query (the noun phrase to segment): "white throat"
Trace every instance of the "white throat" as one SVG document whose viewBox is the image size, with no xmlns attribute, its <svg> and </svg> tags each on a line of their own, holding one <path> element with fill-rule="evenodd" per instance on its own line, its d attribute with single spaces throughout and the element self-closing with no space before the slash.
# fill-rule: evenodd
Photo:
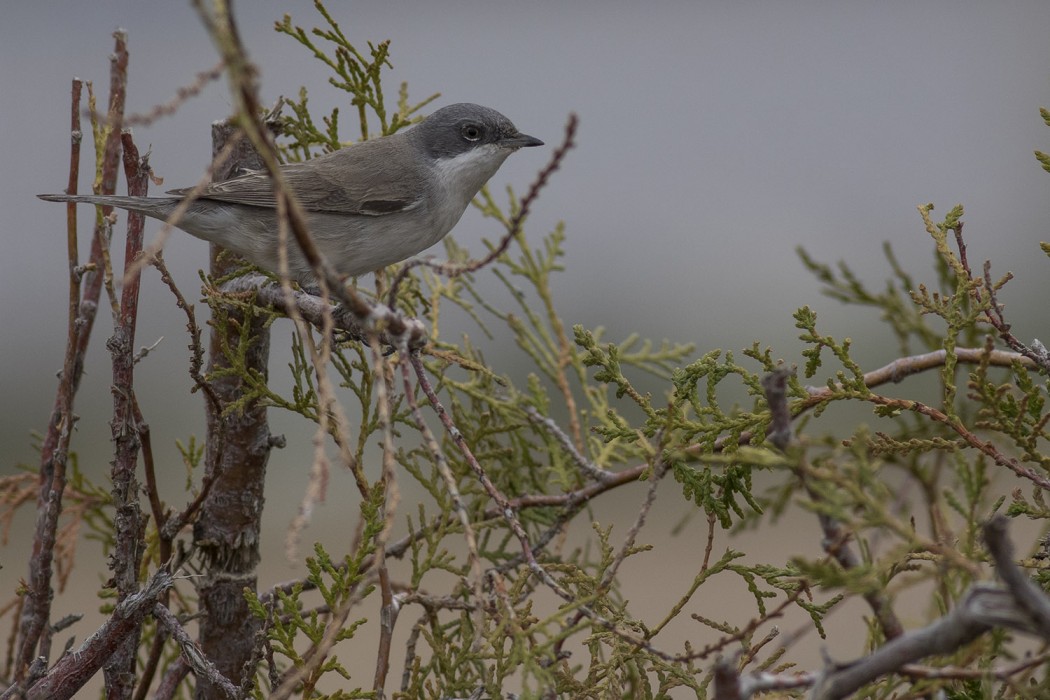
<svg viewBox="0 0 1050 700">
<path fill-rule="evenodd" d="M 465 207 L 480 189 L 495 173 L 513 150 L 492 144 L 487 144 L 449 158 L 441 158 L 434 161 L 434 171 L 438 185 L 455 201 L 461 203 Z"/>
</svg>

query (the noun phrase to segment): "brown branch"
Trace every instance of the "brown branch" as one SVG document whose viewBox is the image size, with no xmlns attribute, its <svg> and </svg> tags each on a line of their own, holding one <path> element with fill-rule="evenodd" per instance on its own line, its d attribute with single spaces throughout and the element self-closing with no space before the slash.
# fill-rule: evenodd
<svg viewBox="0 0 1050 700">
<path fill-rule="evenodd" d="M 137 591 L 139 570 L 143 553 L 145 520 L 138 504 L 138 483 L 135 476 L 140 445 L 135 406 L 133 379 L 135 362 L 134 345 L 140 283 L 140 275 L 134 275 L 123 287 L 113 335 L 106 344 L 112 358 L 112 389 L 114 404 L 111 428 L 115 451 L 111 474 L 114 515 L 114 551 L 110 561 L 118 600 L 123 600 Z M 140 630 L 135 630 L 123 642 L 118 650 L 103 666 L 108 698 L 130 698 L 135 684 L 136 658 Z M 132 196 L 146 196 L 149 183 L 148 156 L 141 158 L 129 131 L 121 135 L 125 174 L 128 184 L 128 194 Z M 142 251 L 144 216 L 133 213 L 128 216 L 124 262 L 129 267 Z"/>
<path fill-rule="evenodd" d="M 891 382 L 898 383 L 908 376 L 943 366 L 945 362 L 947 353 L 942 349 L 918 355 L 899 358 L 882 367 L 864 374 L 864 385 L 871 388 Z M 953 352 L 958 363 L 979 364 L 986 362 L 989 366 L 1012 367 L 1016 362 L 1029 369 L 1036 368 L 1036 363 L 1019 353 L 982 348 L 972 348 L 958 347 Z M 824 387 L 812 390 L 804 405 L 807 409 L 827 399 L 840 388 L 837 384 L 834 389 Z"/>
<path fill-rule="evenodd" d="M 188 675 L 191 669 L 189 665 L 181 655 L 175 661 L 170 664 L 163 675 L 152 700 L 170 700 L 176 696 L 183 681 Z"/>
<path fill-rule="evenodd" d="M 74 399 L 83 371 L 83 364 L 100 297 L 103 280 L 99 272 L 104 253 L 101 227 L 97 224 L 87 266 L 81 267 L 78 261 L 75 203 L 67 204 L 67 243 L 70 279 L 66 352 L 56 398 L 41 451 L 38 513 L 27 579 L 26 603 L 23 607 L 20 623 L 20 637 L 15 667 L 15 680 L 23 680 L 41 635 L 47 626 L 53 593 L 50 585 L 57 520 L 62 508 L 66 463 L 75 420 L 73 411 Z M 123 33 L 114 33 L 116 46 L 111 64 L 110 119 L 118 119 L 123 114 L 126 92 L 126 48 Z M 72 91 L 70 172 L 66 194 L 75 194 L 77 189 L 80 147 L 83 134 L 80 122 L 81 81 L 74 79 Z M 108 135 L 101 165 L 99 194 L 114 194 L 119 160 L 119 131 L 113 130 Z M 86 275 L 86 282 L 82 279 L 86 269 L 95 271 Z M 103 212 L 108 215 L 112 208 L 104 207 Z"/>
<path fill-rule="evenodd" d="M 47 673 L 44 677 L 24 691 L 27 700 L 61 700 L 72 697 L 102 666 L 117 650 L 124 641 L 137 630 L 161 593 L 172 586 L 172 576 L 164 569 L 157 571 L 141 591 L 129 596 L 119 603 L 100 628 L 86 640 L 76 651 L 65 654 Z"/>
<path fill-rule="evenodd" d="M 903 411 L 915 412 L 943 424 L 961 436 L 965 442 L 989 457 L 997 464 L 1009 469 L 1019 476 L 1027 479 L 1044 489 L 1050 490 L 1050 480 L 1031 469 L 1022 465 L 1018 460 L 1004 454 L 990 442 L 981 439 L 958 420 L 932 407 L 917 401 L 891 398 L 872 393 L 863 399 L 875 404 Z"/>
<path fill-rule="evenodd" d="M 424 622 L 433 622 L 434 616 L 432 612 L 428 609 L 422 617 L 413 625 L 407 638 L 400 690 L 403 695 L 407 693 L 411 678 L 412 671 L 417 657 L 416 649 L 418 641 L 424 626 Z"/>
<path fill-rule="evenodd" d="M 293 308 L 303 319 L 323 333 L 325 326 L 325 314 L 331 314 L 335 330 L 346 335 L 352 340 L 367 342 L 369 332 L 358 316 L 350 312 L 345 306 L 327 304 L 322 297 L 299 290 L 290 290 L 291 304 L 286 294 L 267 276 L 260 274 L 248 274 L 226 281 L 221 288 L 221 292 L 236 294 L 251 293 L 255 295 L 254 303 L 291 317 Z M 415 319 L 403 319 L 407 330 L 402 334 L 410 350 L 423 347 L 428 341 L 427 331 L 423 323 Z M 378 337 L 381 344 L 394 348 L 399 339 L 384 331 L 379 331 Z"/>
<path fill-rule="evenodd" d="M 65 483 L 66 462 L 74 423 L 73 406 L 83 362 L 80 350 L 80 337 L 85 328 L 78 322 L 80 314 L 81 276 L 78 259 L 77 223 L 75 205 L 71 202 L 67 207 L 67 237 L 68 273 L 67 337 L 63 367 L 55 401 L 41 453 L 37 518 L 24 602 L 20 611 L 20 624 L 14 678 L 16 682 L 24 679 L 38 642 L 48 622 L 52 598 L 51 577 L 57 526 Z M 82 82 L 76 78 L 72 83 L 71 144 L 68 193 L 76 193 L 79 172 L 79 160 L 82 135 L 79 113 L 82 89 Z"/>
<path fill-rule="evenodd" d="M 980 680 L 989 678 L 1001 681 L 1008 680 L 1019 674 L 1047 663 L 1050 659 L 1050 652 L 1030 656 L 1019 662 L 997 668 L 982 668 L 932 667 L 908 664 L 900 669 L 900 674 L 910 678 L 928 680 L 946 679 L 951 680 Z"/>
<path fill-rule="evenodd" d="M 989 631 L 998 627 L 1039 635 L 1045 640 L 1050 640 L 1050 629 L 1047 624 L 1050 603 L 1045 594 L 1023 576 L 1012 559 L 1011 547 L 1006 536 L 1006 519 L 1000 515 L 984 528 L 985 541 L 999 574 L 1007 583 L 1007 589 L 985 583 L 974 584 L 952 611 L 924 628 L 908 632 L 887 643 L 866 657 L 830 668 L 821 673 L 795 674 L 784 676 L 776 674 L 756 674 L 740 678 L 740 699 L 771 690 L 813 686 L 810 696 L 816 700 L 829 700 L 846 697 L 867 684 L 892 673 L 915 675 L 912 663 L 926 657 L 950 654 Z M 1012 671 L 1017 673 L 1028 668 L 1022 665 Z"/>
<path fill-rule="evenodd" d="M 1050 640 L 1050 601 L 1045 592 L 1024 575 L 1013 559 L 1013 547 L 1007 536 L 1008 519 L 1002 515 L 997 515 L 984 525 L 983 534 L 998 574 L 1012 594 L 1017 604 L 1029 617 L 1044 639 Z"/>
<path fill-rule="evenodd" d="M 161 500 L 158 486 L 149 425 L 144 420 L 136 396 L 132 394 L 133 419 L 141 446 L 146 492 L 158 537 L 158 560 L 167 565 L 173 555 L 173 537 L 165 536 L 168 513 Z M 134 700 L 144 700 L 161 661 L 166 636 L 158 631 L 153 637 L 150 650 L 142 671 L 138 678 Z M 169 600 L 169 591 L 164 591 L 159 604 L 167 605 Z M 158 257 L 162 277 L 166 272 L 162 261 Z"/>
<path fill-rule="evenodd" d="M 788 402 L 787 381 L 793 371 L 781 368 L 763 377 L 762 384 L 771 416 L 767 437 L 780 451 L 787 451 L 792 439 L 791 418 Z M 823 534 L 822 545 L 826 553 L 836 561 L 842 569 L 849 571 L 858 568 L 862 563 L 854 548 L 849 545 L 852 535 L 839 520 L 819 510 L 817 515 Z M 893 639 L 903 635 L 903 628 L 892 607 L 891 601 L 884 591 L 868 591 L 862 595 L 874 614 L 886 639 Z M 817 503 L 823 498 L 808 482 L 804 470 L 800 469 L 798 475 L 809 497 Z"/>
<path fill-rule="evenodd" d="M 161 117 L 173 115 L 184 102 L 200 94 L 204 87 L 222 77 L 224 66 L 221 62 L 209 70 L 199 72 L 192 83 L 179 87 L 176 91 L 176 96 L 167 102 L 157 104 L 147 112 L 141 113 L 134 113 L 123 117 L 118 128 L 124 128 L 134 126 L 150 126 Z M 85 114 L 105 124 L 109 122 L 107 118 L 87 110 Z"/>
<path fill-rule="evenodd" d="M 944 366 L 946 358 L 946 351 L 942 349 L 918 355 L 899 358 L 884 366 L 863 374 L 865 387 L 872 388 L 891 382 L 898 383 L 908 376 Z M 984 348 L 969 348 L 961 347 L 954 350 L 957 363 L 980 364 L 984 362 L 989 366 L 1010 367 L 1016 362 L 1027 368 L 1033 368 L 1037 366 L 1035 362 L 1019 353 L 996 350 L 989 351 Z M 793 419 L 814 408 L 832 399 L 836 392 L 841 391 L 841 385 L 836 384 L 832 387 L 814 387 L 808 389 L 808 396 L 797 403 L 793 408 Z M 717 452 L 723 450 L 726 444 L 731 440 L 740 445 L 750 444 L 754 438 L 753 431 L 743 431 L 737 438 L 723 437 L 715 440 L 713 449 Z M 701 454 L 704 449 L 699 445 L 693 445 L 686 450 L 690 455 Z"/>
<path fill-rule="evenodd" d="M 163 605 L 156 603 L 152 609 L 152 613 L 158 624 L 158 629 L 163 628 L 180 647 L 181 658 L 196 675 L 199 681 L 206 680 L 211 687 L 219 689 L 225 696 L 234 700 L 240 700 L 242 696 L 240 691 L 208 658 L 192 639 L 172 613 Z"/>
<path fill-rule="evenodd" d="M 1011 332 L 1011 325 L 1006 322 L 1003 312 L 1004 306 L 998 301 L 997 291 L 1007 281 L 1013 277 L 1009 272 L 998 285 L 992 281 L 990 262 L 986 261 L 983 270 L 984 280 L 991 308 L 985 312 L 985 318 L 999 333 L 999 337 L 1011 348 L 1042 369 L 1044 373 L 1050 373 L 1050 355 L 1042 344 L 1035 340 L 1031 347 L 1023 343 Z"/>
<path fill-rule="evenodd" d="M 476 600 L 480 603 L 482 599 L 482 587 L 483 575 L 476 536 L 470 518 L 449 463 L 436 438 L 424 419 L 411 382 L 409 363 L 402 361 L 401 365 L 404 396 L 423 441 L 435 464 L 448 492 L 452 508 L 462 527 L 467 548 L 467 560 L 473 576 L 472 588 Z M 482 629 L 482 622 L 480 618 L 483 613 L 479 604 L 476 623 L 478 629 Z M 406 347 L 404 354 L 411 352 Z M 388 547 L 387 554 L 391 553 Z"/>
<path fill-rule="evenodd" d="M 543 416 L 533 406 L 526 406 L 524 410 L 530 421 L 543 429 L 556 440 L 569 455 L 580 471 L 589 478 L 600 483 L 614 478 L 615 474 L 596 465 L 579 451 L 573 441 L 557 424 L 553 419 Z"/>
<path fill-rule="evenodd" d="M 254 401 L 231 412 L 225 408 L 244 399 L 246 391 L 245 380 L 233 366 L 243 360 L 243 371 L 265 379 L 268 374 L 270 334 L 264 319 L 232 309 L 228 310 L 228 324 L 213 323 L 209 343 L 208 382 L 219 403 L 205 403 L 207 439 L 202 494 L 188 510 L 200 505 L 194 522 L 193 544 L 204 563 L 204 574 L 194 580 L 200 600 L 199 646 L 223 676 L 238 686 L 244 674 L 253 675 L 255 670 L 244 667 L 253 657 L 260 621 L 254 617 L 245 599 L 244 588 L 256 591 L 265 478 L 270 451 L 275 443 L 270 434 L 266 406 Z M 226 180 L 244 168 L 256 169 L 262 164 L 247 140 L 238 138 L 232 124 L 225 122 L 212 125 L 213 155 L 230 154 L 215 172 L 216 180 Z M 239 264 L 211 245 L 211 276 L 222 277 Z M 221 690 L 207 677 L 198 677 L 198 698 L 216 698 Z M 173 536 L 182 517 L 175 517 L 166 522 L 166 532 Z M 247 324 L 248 348 L 239 350 L 241 328 Z M 231 140 L 236 144 L 231 152 L 226 149 Z"/>
<path fill-rule="evenodd" d="M 399 600 L 395 598 L 386 562 L 386 544 L 394 523 L 394 518 L 400 497 L 396 470 L 392 404 L 391 399 L 393 381 L 385 370 L 385 361 L 378 339 L 373 336 L 369 341 L 372 355 L 372 369 L 375 385 L 377 411 L 382 434 L 382 473 L 379 485 L 384 497 L 382 509 L 383 527 L 375 536 L 375 560 L 382 605 L 380 612 L 380 634 L 373 688 L 378 700 L 384 698 L 384 687 L 389 670 L 392 638 L 401 605 Z M 401 349 L 407 351 L 403 343 Z"/>
<path fill-rule="evenodd" d="M 379 638 L 377 646 L 377 657 L 373 683 L 373 690 L 377 698 L 383 698 L 386 679 L 390 668 L 390 658 L 394 628 L 401 608 L 401 604 L 397 597 L 393 594 L 388 570 L 384 559 L 380 559 L 380 563 L 377 568 L 378 574 L 378 582 L 382 601 L 379 618 Z"/>
<path fill-rule="evenodd" d="M 447 411 L 441 403 L 426 374 L 426 370 L 417 352 L 409 354 L 409 358 L 414 368 L 418 385 L 423 391 L 453 442 L 459 449 L 465 460 L 485 490 L 496 504 L 500 515 L 518 541 L 527 566 L 539 579 L 560 597 L 570 603 L 575 602 L 574 598 L 536 561 L 531 544 L 525 531 L 510 505 L 509 500 L 494 485 L 474 455 L 461 432 L 455 425 Z"/>
</svg>

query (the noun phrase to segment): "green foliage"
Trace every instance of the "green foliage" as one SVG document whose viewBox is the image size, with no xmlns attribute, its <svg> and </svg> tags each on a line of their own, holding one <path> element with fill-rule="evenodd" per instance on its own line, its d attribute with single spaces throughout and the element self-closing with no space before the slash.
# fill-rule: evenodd
<svg viewBox="0 0 1050 700">
<path fill-rule="evenodd" d="M 421 357 L 441 409 L 429 404 L 420 382 L 400 383 L 407 356 L 376 357 L 365 343 L 335 344 L 322 371 L 314 362 L 320 338 L 293 334 L 288 391 L 279 394 L 247 360 L 256 342 L 252 327 L 269 327 L 277 316 L 246 298 L 207 292 L 213 323 L 228 329 L 219 351 L 227 362 L 208 377 L 239 382 L 244 392 L 223 414 L 231 419 L 260 404 L 322 426 L 352 473 L 361 500 L 347 511 L 347 553 L 338 555 L 316 545 L 304 579 L 261 596 L 246 592 L 252 612 L 264 623 L 272 674 L 301 671 L 301 698 L 375 698 L 371 680 L 354 677 L 339 658 L 352 654 L 376 655 L 374 627 L 396 623 L 403 667 L 398 698 L 466 697 L 480 688 L 489 696 L 602 698 L 708 696 L 716 656 L 735 658 L 740 673 L 794 670 L 791 645 L 773 649 L 773 620 L 790 611 L 831 642 L 825 618 L 852 601 L 868 608 L 853 633 L 871 649 L 888 634 L 871 601 L 880 596 L 888 608 L 905 599 L 931 619 L 956 606 L 972 583 L 989 577 L 979 526 L 998 510 L 1039 521 L 1045 531 L 1050 511 L 1042 489 L 1016 479 L 1048 476 L 1046 372 L 1030 360 L 993 361 L 995 294 L 1006 283 L 972 271 L 964 254 L 961 205 L 936 222 L 930 204 L 919 208 L 922 226 L 934 245 L 933 281 L 917 282 L 885 245 L 890 277 L 880 292 L 868 287 L 846 263 L 826 265 L 800 249 L 802 263 L 835 301 L 876 310 L 902 354 L 944 352 L 938 369 L 935 395 L 889 396 L 881 386 L 907 375 L 867 373 L 854 358 L 852 341 L 827 332 L 809 305 L 796 310 L 803 378 L 820 384 L 807 388 L 793 372 L 787 379 L 783 408 L 768 398 L 764 378 L 788 364 L 758 342 L 738 353 L 629 336 L 617 342 L 585 324 L 566 327 L 555 296 L 557 276 L 565 270 L 562 224 L 538 238 L 514 227 L 521 203 L 510 187 L 502 199 L 485 189 L 474 204 L 510 244 L 493 264 L 473 274 L 442 275 L 420 266 L 399 283 L 395 307 L 426 322 L 431 340 Z M 324 62 L 357 111 L 358 138 L 391 133 L 411 123 L 432 97 L 412 105 L 402 84 L 396 109 L 388 112 L 383 84 L 390 42 L 358 50 L 318 0 L 324 27 L 305 32 L 286 17 L 275 26 Z M 692 581 L 650 575 L 662 612 L 653 619 L 625 594 L 622 571 L 647 566 L 646 504 L 630 526 L 600 520 L 598 504 L 604 492 L 636 482 L 664 507 L 687 512 Z M 988 678 L 881 678 L 856 696 L 1039 697 L 1047 691 L 1046 666 L 1025 690 Z M 316 121 L 303 88 L 283 119 L 283 158 L 297 161 L 344 146 L 338 108 Z M 814 531 L 766 561 L 720 542 L 735 534 L 775 530 L 791 510 L 813 515 Z M 1010 634 L 991 633 L 929 666 L 991 669 L 1017 652 Z M 818 417 L 850 403 L 870 406 L 872 424 L 855 425 L 848 436 L 810 431 L 806 416 Z M 71 486 L 90 503 L 80 516 L 104 540 L 112 530 L 107 494 L 85 482 L 73 460 Z M 204 449 L 192 438 L 178 449 L 190 480 Z M 411 481 L 419 500 L 393 510 L 398 481 Z M 791 417 L 789 440 L 772 440 L 776 407 Z M 396 606 L 378 600 L 384 575 L 398 581 Z M 393 271 L 378 274 L 373 297 L 386 303 Z M 450 237 L 444 242 L 448 260 L 460 264 L 471 257 Z M 729 589 L 744 594 L 748 604 L 717 607 Z M 516 519 L 534 554 L 530 562 L 506 511 Z M 431 437 L 429 424 L 445 417 L 454 426 Z M 678 486 L 671 494 L 655 488 L 666 472 Z M 337 404 L 327 402 L 323 374 L 331 374 Z M 667 641 L 673 627 L 692 640 L 679 646 Z M 328 474 L 311 477 L 310 488 L 323 493 Z M 311 665 L 311 654 L 330 642 L 323 663 Z M 514 503 L 505 509 L 492 497 L 492 488 Z M 259 674 L 255 697 L 271 680 Z M 462 337 L 449 337 L 450 316 Z M 856 556 L 845 566 L 842 547 Z M 825 533 L 818 552 L 817 522 Z"/>
<path fill-rule="evenodd" d="M 367 598 L 374 590 L 374 585 L 365 583 L 364 566 L 367 558 L 375 554 L 374 537 L 384 527 L 381 512 L 382 494 L 377 488 L 372 501 L 362 502 L 361 510 L 365 527 L 356 550 L 337 564 L 320 545 L 314 545 L 315 556 L 306 560 L 308 574 L 305 579 L 292 585 L 290 590 L 276 589 L 272 600 L 266 603 L 247 588 L 245 592 L 252 613 L 265 622 L 268 635 L 268 643 L 274 655 L 285 658 L 291 667 L 302 668 L 307 660 L 295 646 L 305 640 L 313 647 L 321 645 L 328 629 L 328 618 L 316 609 L 303 610 L 303 591 L 317 592 L 323 602 L 323 609 L 331 613 L 341 612 Z M 303 679 L 304 695 L 308 697 L 311 689 L 324 674 L 335 673 L 349 681 L 351 676 L 334 653 Z M 358 628 L 367 623 L 366 617 L 342 624 L 332 639 L 334 643 L 352 639 Z M 369 693 L 355 692 L 330 697 L 369 697 Z M 257 691 L 257 697 L 265 697 Z"/>
<path fill-rule="evenodd" d="M 289 14 L 275 24 L 275 30 L 296 40 L 332 71 L 329 81 L 331 85 L 351 95 L 351 103 L 357 111 L 360 140 L 367 140 L 371 135 L 368 122 L 369 114 L 375 115 L 380 125 L 378 135 L 388 135 L 413 122 L 417 113 L 427 104 L 437 98 L 437 93 L 410 107 L 407 100 L 407 86 L 403 83 L 400 88 L 397 112 L 388 115 L 382 80 L 383 69 L 393 67 L 389 61 L 390 42 L 369 43 L 367 56 L 351 42 L 320 0 L 315 0 L 315 7 L 328 26 L 315 28 L 308 32 L 293 23 Z M 300 88 L 298 101 L 288 100 L 294 114 L 282 118 L 282 133 L 289 137 L 283 148 L 285 157 L 292 161 L 310 158 L 313 148 L 321 146 L 325 152 L 339 149 L 343 143 L 339 140 L 339 109 L 335 108 L 323 118 L 324 130 L 317 127 L 307 106 L 306 88 Z M 314 41 L 314 37 L 325 42 L 320 46 Z"/>
<path fill-rule="evenodd" d="M 1034 154 L 1044 170 L 1050 173 L 1050 156 L 1040 151 L 1036 150 Z M 1050 127 L 1050 111 L 1045 108 L 1041 108 L 1040 113 L 1045 123 Z"/>
<path fill-rule="evenodd" d="M 485 189 L 475 204 L 512 243 L 492 266 L 474 274 L 443 276 L 420 267 L 399 285 L 397 307 L 427 322 L 432 340 L 423 360 L 450 421 L 501 494 L 550 498 L 552 505 L 520 509 L 517 514 L 541 564 L 575 602 L 553 607 L 540 603 L 543 586 L 532 576 L 515 539 L 449 431 L 436 437 L 456 492 L 418 431 L 410 406 L 425 397 L 394 397 L 397 468 L 427 496 L 400 516 L 408 534 L 387 560 L 403 559 L 402 579 L 414 603 L 400 612 L 411 631 L 402 690 L 405 697 L 466 696 L 480 687 L 495 698 L 512 687 L 523 696 L 657 697 L 682 687 L 703 698 L 710 687 L 711 652 L 697 653 L 693 644 L 670 655 L 659 653 L 664 630 L 718 581 L 735 580 L 753 600 L 753 610 L 724 610 L 719 617 L 692 614 L 695 621 L 747 658 L 740 670 L 784 670 L 787 648 L 761 654 L 760 626 L 776 608 L 797 608 L 823 638 L 825 616 L 849 599 L 889 594 L 890 601 L 926 590 L 931 611 L 945 611 L 983 574 L 979 524 L 1005 504 L 998 464 L 1010 458 L 1047 474 L 1045 380 L 1027 363 L 996 367 L 985 353 L 959 395 L 959 347 L 983 347 L 993 295 L 1001 286 L 971 273 L 961 246 L 962 207 L 934 223 L 930 204 L 919 208 L 923 227 L 935 245 L 933 285 L 917 283 L 886 245 L 890 276 L 881 292 L 872 290 L 843 262 L 832 268 L 800 250 L 801 261 L 837 302 L 876 309 L 903 354 L 944 350 L 938 395 L 932 403 L 885 397 L 853 357 L 851 341 L 819 330 L 816 313 L 806 305 L 795 312 L 806 379 L 824 377 L 820 389 L 806 388 L 794 374 L 787 381 L 788 410 L 800 430 L 807 412 L 818 415 L 843 402 L 870 403 L 877 429 L 859 425 L 847 439 L 799 434 L 789 449 L 776 449 L 765 439 L 772 422 L 762 378 L 784 364 L 757 342 L 741 354 L 715 349 L 694 357 L 694 345 L 630 338 L 609 342 L 600 328 L 565 327 L 555 299 L 554 281 L 563 268 L 565 229 L 560 225 L 536 241 L 512 224 L 521 202 L 508 187 L 505 205 Z M 709 549 L 691 584 L 666 583 L 667 614 L 651 626 L 620 596 L 616 570 L 650 548 L 645 544 L 617 544 L 619 527 L 600 526 L 594 516 L 582 547 L 557 544 L 559 534 L 589 512 L 584 503 L 556 498 L 590 484 L 580 461 L 609 476 L 639 467 L 638 478 L 653 479 L 660 463 L 674 476 L 683 497 L 715 532 L 772 527 L 791 507 L 807 510 L 847 531 L 859 563 L 846 569 L 833 557 L 787 553 L 780 561 L 762 562 L 731 549 L 712 560 Z M 308 608 L 307 592 L 319 594 L 327 611 L 369 595 L 363 584 L 369 544 L 383 526 L 379 506 L 385 483 L 355 470 L 365 497 L 357 549 L 337 564 L 318 547 L 304 582 L 278 594 L 271 608 L 253 599 L 255 614 L 269 621 L 270 644 L 289 666 L 302 666 L 301 645 L 319 643 L 324 619 Z M 359 53 L 319 3 L 327 27 L 306 32 L 286 18 L 276 28 L 310 50 L 333 71 L 332 84 L 349 92 L 365 139 L 373 117 L 385 134 L 404 126 L 428 100 L 409 108 L 404 85 L 393 117 L 385 111 L 381 75 L 390 62 L 388 42 Z M 375 366 L 365 346 L 350 344 L 331 349 L 341 394 L 358 409 L 351 454 L 358 465 L 374 460 L 367 446 L 382 439 L 383 423 L 377 411 Z M 288 396 L 277 395 L 255 376 L 242 376 L 250 398 L 318 422 L 324 411 L 310 354 L 297 336 L 289 371 L 294 384 Z M 303 158 L 342 146 L 338 109 L 315 123 L 303 89 L 284 122 L 286 158 Z M 502 581 L 479 613 L 457 502 L 469 518 L 480 565 Z M 1008 651 L 1008 635 L 990 636 L 940 663 L 965 665 L 974 657 L 990 662 Z M 1016 490 L 1007 511 L 1044 520 L 1050 512 L 1038 488 L 1028 500 Z M 505 350 L 491 363 L 484 348 L 495 338 L 510 339 L 529 373 L 501 371 L 512 363 Z M 922 682 L 912 690 L 943 688 L 955 698 L 986 692 L 988 682 Z M 334 655 L 309 678 L 308 688 L 321 688 L 325 672 L 349 677 Z M 858 697 L 885 697 L 908 683 L 891 676 Z M 475 327 L 478 337 L 448 338 L 449 314 Z M 236 375 L 249 341 L 242 337 L 224 350 Z M 470 257 L 450 236 L 445 243 L 448 260 L 462 263 Z M 368 684 L 351 679 L 351 685 L 337 697 L 366 697 Z M 349 642 L 367 621 L 358 617 L 340 632 Z M 878 622 L 866 624 L 869 646 L 884 640 Z M 663 394 L 639 388 L 642 377 L 663 382 Z M 530 416 L 530 410 L 564 430 L 559 435 Z M 561 656 L 564 644 L 582 646 L 571 658 Z M 998 455 L 972 448 L 990 439 Z M 724 399 L 743 388 L 743 406 Z M 393 377 L 404 358 L 386 360 Z M 237 307 L 251 314 L 251 299 Z M 380 275 L 376 295 L 390 277 Z"/>
</svg>

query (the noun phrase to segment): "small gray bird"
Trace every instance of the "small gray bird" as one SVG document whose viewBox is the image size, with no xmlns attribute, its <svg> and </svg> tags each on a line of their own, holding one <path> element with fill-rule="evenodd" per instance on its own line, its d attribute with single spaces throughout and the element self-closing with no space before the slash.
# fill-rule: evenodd
<svg viewBox="0 0 1050 700">
<path fill-rule="evenodd" d="M 306 211 L 308 228 L 322 253 L 340 274 L 357 276 L 406 259 L 438 242 L 454 227 L 477 192 L 493 176 L 508 156 L 520 148 L 544 145 L 539 139 L 520 133 L 511 121 L 493 109 L 463 102 L 440 109 L 414 127 L 389 136 L 370 140 L 306 161 L 281 166 L 285 179 Z M 278 268 L 278 226 L 271 178 L 266 173 L 253 171 L 233 179 L 208 185 L 175 225 L 196 237 L 222 245 L 261 267 L 276 272 Z M 164 221 L 190 192 L 190 188 L 169 191 L 170 197 L 105 196 L 52 194 L 37 196 L 48 201 L 89 203 L 116 206 Z M 293 240 L 288 244 L 289 268 L 293 279 L 313 284 L 314 274 Z"/>
</svg>

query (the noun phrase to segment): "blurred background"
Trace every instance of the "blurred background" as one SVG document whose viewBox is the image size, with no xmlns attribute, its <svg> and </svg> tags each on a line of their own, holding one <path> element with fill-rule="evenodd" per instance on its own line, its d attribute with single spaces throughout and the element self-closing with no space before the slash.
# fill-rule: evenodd
<svg viewBox="0 0 1050 700">
<path fill-rule="evenodd" d="M 933 282 L 931 245 L 915 206 L 933 201 L 937 220 L 954 204 L 964 203 L 970 261 L 992 260 L 994 277 L 1011 270 L 1018 278 L 1001 294 L 1018 337 L 1045 339 L 1046 259 L 1036 244 L 1046 239 L 1049 179 L 1031 153 L 1050 149 L 1050 134 L 1037 109 L 1050 103 L 1050 3 L 1040 0 L 998 2 L 663 2 L 659 3 L 460 0 L 436 3 L 330 1 L 329 10 L 354 42 L 392 40 L 388 95 L 407 80 L 411 101 L 441 92 L 431 108 L 466 100 L 494 107 L 549 145 L 512 156 L 490 184 L 498 196 L 508 184 L 522 193 L 561 138 L 568 112 L 579 114 L 578 143 L 533 210 L 527 229 L 535 240 L 564 220 L 568 269 L 557 279 L 558 302 L 567 323 L 606 327 L 609 341 L 636 332 L 647 338 L 696 342 L 698 354 L 717 347 L 736 351 L 758 340 L 790 364 L 801 360 L 791 313 L 805 303 L 816 309 L 823 332 L 856 340 L 856 359 L 869 369 L 892 361 L 897 346 L 875 314 L 844 308 L 823 296 L 794 253 L 799 244 L 825 263 L 844 259 L 876 290 L 889 272 L 880 248 L 888 240 L 917 281 Z M 149 111 L 218 60 L 189 2 L 12 3 L 0 28 L 0 142 L 2 187 L 0 347 L 0 469 L 5 474 L 35 460 L 32 432 L 43 430 L 52 404 L 65 336 L 66 269 L 64 207 L 36 200 L 35 193 L 61 192 L 67 179 L 70 78 L 93 80 L 105 105 L 113 28 L 128 30 L 130 54 L 128 113 Z M 152 269 L 145 274 L 137 345 L 160 343 L 138 370 L 138 393 L 176 505 L 185 477 L 172 443 L 203 432 L 200 397 L 189 393 L 184 318 Z M 238 7 L 239 30 L 260 72 L 264 103 L 307 87 L 316 115 L 340 104 L 349 128 L 350 106 L 306 49 L 271 28 L 285 13 L 306 29 L 324 22 L 306 0 L 256 0 Z M 135 135 L 167 189 L 195 184 L 210 159 L 210 124 L 232 110 L 222 81 Z M 310 431 L 276 413 L 273 431 L 287 433 L 290 445 L 271 456 L 268 492 L 297 495 L 270 499 L 261 585 L 289 578 L 302 569 L 279 552 L 311 457 Z M 77 406 L 79 467 L 100 483 L 109 469 L 109 319 L 102 311 Z M 197 299 L 197 268 L 206 265 L 207 244 L 175 231 L 164 254 L 185 295 Z M 6 597 L 25 570 L 23 551 L 33 517 L 18 518 L 0 555 L 0 589 Z M 343 537 L 339 498 L 354 496 L 348 476 L 338 474 L 306 540 Z M 501 231 L 470 209 L 453 234 L 475 254 Z M 671 490 L 646 532 L 656 541 L 689 509 Z M 694 572 L 699 543 L 692 535 L 672 541 L 662 565 Z M 277 386 L 284 386 L 291 324 L 276 325 L 271 367 Z M 787 554 L 819 551 L 818 527 L 809 521 L 795 539 L 765 544 Z M 90 191 L 91 149 L 85 145 L 80 192 Z M 96 606 L 91 585 L 83 602 L 61 602 L 58 612 Z M 635 513 L 642 490 L 622 497 L 625 516 Z M 523 372 L 491 355 L 497 369 L 521 381 Z M 89 548 L 80 555 L 85 577 L 93 575 Z M 84 237 L 94 211 L 81 208 Z"/>
</svg>

